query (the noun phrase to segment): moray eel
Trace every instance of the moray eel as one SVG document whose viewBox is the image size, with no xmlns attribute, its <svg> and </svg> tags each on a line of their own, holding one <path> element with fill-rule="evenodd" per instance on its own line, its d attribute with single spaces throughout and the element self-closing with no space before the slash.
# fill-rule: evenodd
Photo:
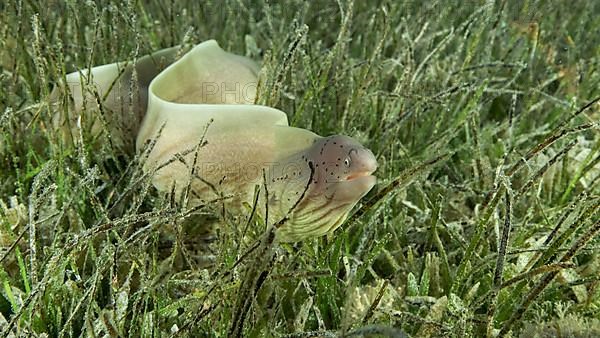
<svg viewBox="0 0 600 338">
<path fill-rule="evenodd" d="M 137 135 L 136 148 L 139 153 L 145 152 L 147 156 L 142 169 L 152 177 L 152 183 L 161 193 L 174 191 L 178 198 L 184 194 L 188 197 L 188 203 L 195 205 L 222 197 L 228 211 L 247 214 L 254 204 L 255 191 L 259 194 L 257 210 L 261 212 L 268 208 L 267 224 L 277 224 L 276 237 L 281 242 L 298 241 L 331 233 L 342 224 L 353 207 L 377 183 L 373 173 L 378 165 L 372 152 L 350 137 L 339 135 L 323 137 L 305 129 L 289 127 L 286 113 L 274 108 L 255 104 L 259 66 L 249 59 L 223 51 L 213 39 L 200 44 L 162 71 L 157 67 L 140 67 L 139 63 L 155 59 L 141 59 L 136 66 L 139 76 L 140 97 L 148 96 L 147 106 L 139 106 L 145 113 Z M 114 78 L 116 72 L 114 64 L 92 69 L 93 82 L 106 89 L 106 79 Z M 161 57 L 173 60 L 174 48 L 159 52 Z M 144 92 L 148 77 L 152 79 Z M 77 92 L 71 91 L 78 103 Z"/>
</svg>

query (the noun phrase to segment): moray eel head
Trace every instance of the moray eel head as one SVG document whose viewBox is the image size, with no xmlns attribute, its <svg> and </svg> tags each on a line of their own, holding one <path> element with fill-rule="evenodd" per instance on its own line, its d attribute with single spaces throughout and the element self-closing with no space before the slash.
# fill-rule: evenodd
<svg viewBox="0 0 600 338">
<path fill-rule="evenodd" d="M 372 152 L 353 139 L 347 136 L 337 135 L 318 139 L 307 153 L 307 158 L 312 164 L 314 168 L 313 182 L 316 186 L 311 190 L 312 195 L 323 195 L 328 198 L 343 203 L 355 202 L 367 193 L 376 183 L 376 179 L 372 174 L 377 168 L 377 162 Z"/>
<path fill-rule="evenodd" d="M 376 178 L 372 174 L 377 168 L 377 161 L 372 152 L 353 139 L 346 136 L 336 135 L 318 139 L 302 154 L 301 159 L 312 172 L 312 179 L 308 186 L 304 198 L 296 207 L 291 214 L 287 223 L 281 226 L 278 232 L 278 236 L 281 241 L 297 241 L 310 237 L 316 237 L 332 232 L 344 222 L 352 208 L 357 204 L 359 200 L 371 190 L 376 182 Z"/>
</svg>

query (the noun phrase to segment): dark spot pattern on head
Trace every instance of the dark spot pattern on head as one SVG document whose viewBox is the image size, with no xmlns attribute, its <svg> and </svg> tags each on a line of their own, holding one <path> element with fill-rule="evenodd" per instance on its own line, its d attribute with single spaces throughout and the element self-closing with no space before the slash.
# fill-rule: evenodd
<svg viewBox="0 0 600 338">
<path fill-rule="evenodd" d="M 323 153 L 323 152 L 327 145 L 329 141 L 329 139 L 326 139 L 326 140 L 322 147 L 321 146 L 320 154 L 322 157 Z"/>
<path fill-rule="evenodd" d="M 317 140 L 312 147 L 306 153 L 302 155 L 302 159 L 306 161 L 310 160 L 314 165 L 314 171 L 315 179 L 319 184 L 345 181 L 352 173 L 362 171 L 363 165 L 363 158 L 368 158 L 367 150 L 359 143 L 355 140 L 349 137 L 340 135 L 336 135 Z"/>
</svg>

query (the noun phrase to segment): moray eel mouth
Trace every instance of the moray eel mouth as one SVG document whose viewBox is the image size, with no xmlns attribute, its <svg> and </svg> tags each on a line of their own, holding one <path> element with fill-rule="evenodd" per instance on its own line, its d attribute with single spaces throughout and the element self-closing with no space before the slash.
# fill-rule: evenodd
<svg viewBox="0 0 600 338">
<path fill-rule="evenodd" d="M 357 184 L 366 185 L 370 185 L 372 182 L 371 188 L 376 182 L 376 177 L 372 174 L 377 170 L 377 166 L 375 163 L 370 169 L 353 173 L 346 176 L 341 179 L 341 182 L 353 183 Z"/>
<path fill-rule="evenodd" d="M 373 170 L 371 171 L 365 171 L 352 174 L 344 178 L 344 181 L 351 181 L 363 178 L 375 177 L 371 174 L 375 171 Z"/>
<path fill-rule="evenodd" d="M 373 188 L 377 181 L 376 177 L 372 174 L 375 170 L 371 171 L 368 171 L 356 173 L 350 175 L 337 181 L 328 183 L 328 186 L 324 195 L 325 198 L 335 200 L 341 203 L 354 205 Z"/>
</svg>

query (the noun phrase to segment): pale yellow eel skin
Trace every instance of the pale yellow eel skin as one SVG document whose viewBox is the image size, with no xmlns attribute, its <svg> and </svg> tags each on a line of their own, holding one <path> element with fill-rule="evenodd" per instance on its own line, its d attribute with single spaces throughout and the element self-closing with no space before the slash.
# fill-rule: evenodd
<svg viewBox="0 0 600 338">
<path fill-rule="evenodd" d="M 274 108 L 255 104 L 259 68 L 251 59 L 224 52 L 213 39 L 200 44 L 159 73 L 156 68 L 147 70 L 135 64 L 145 82 L 140 82 L 139 88 L 144 88 L 149 77 L 154 77 L 148 86 L 146 111 L 137 136 L 136 147 L 138 152 L 148 154 L 143 170 L 152 175 L 152 183 L 161 192 L 175 191 L 178 197 L 185 193 L 191 204 L 195 205 L 222 197 L 227 211 L 248 214 L 254 203 L 255 191 L 259 191 L 257 212 L 262 215 L 268 205 L 268 224 L 278 224 L 275 237 L 281 242 L 292 242 L 331 233 L 342 224 L 354 206 L 377 183 L 373 173 L 378 165 L 372 152 L 350 137 L 337 135 L 323 138 L 305 129 L 290 127 L 285 113 Z M 115 72 L 105 75 L 113 64 L 92 69 L 93 81 L 103 88 L 107 87 L 105 83 Z M 173 59 L 174 51 L 162 52 L 162 56 Z"/>
<path fill-rule="evenodd" d="M 146 111 L 148 98 L 148 88 L 151 82 L 161 71 L 174 62 L 180 48 L 172 47 L 145 56 L 137 60 L 135 67 L 137 81 L 132 81 L 134 68 L 132 62 L 119 62 L 91 68 L 91 73 L 86 69 L 67 74 L 64 82 L 60 81 L 58 85 L 51 94 L 51 101 L 57 102 L 60 91 L 64 91 L 67 86 L 71 95 L 71 100 L 66 107 L 58 107 L 57 112 L 54 116 L 54 124 L 63 130 L 64 141 L 71 143 L 78 133 L 77 129 L 82 128 L 94 138 L 105 136 L 109 136 L 115 148 L 122 150 L 132 150 L 135 146 L 135 138 Z M 108 135 L 102 135 L 106 130 Z"/>
</svg>

